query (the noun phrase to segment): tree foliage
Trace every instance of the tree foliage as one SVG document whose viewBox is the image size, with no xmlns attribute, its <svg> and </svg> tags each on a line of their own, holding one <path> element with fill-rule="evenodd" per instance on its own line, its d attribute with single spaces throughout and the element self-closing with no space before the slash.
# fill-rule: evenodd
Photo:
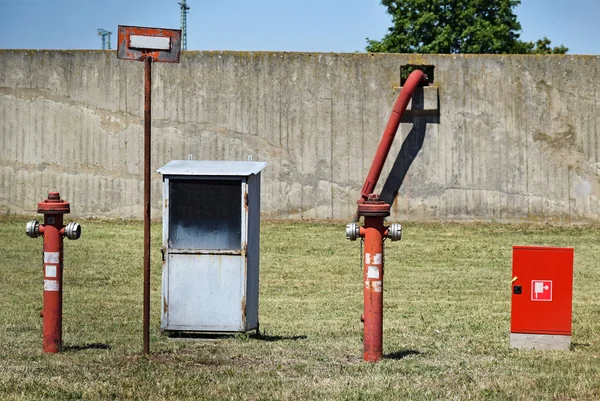
<svg viewBox="0 0 600 401">
<path fill-rule="evenodd" d="M 569 50 L 562 45 L 552 48 L 550 40 L 545 37 L 534 43 L 520 41 L 521 26 L 512 10 L 520 4 L 520 0 L 381 0 L 381 4 L 387 8 L 387 12 L 392 16 L 393 25 L 381 41 L 367 39 L 368 43 L 366 50 L 370 52 L 427 53 L 465 53 L 504 54 L 508 53 L 529 54 L 564 54 Z"/>
</svg>

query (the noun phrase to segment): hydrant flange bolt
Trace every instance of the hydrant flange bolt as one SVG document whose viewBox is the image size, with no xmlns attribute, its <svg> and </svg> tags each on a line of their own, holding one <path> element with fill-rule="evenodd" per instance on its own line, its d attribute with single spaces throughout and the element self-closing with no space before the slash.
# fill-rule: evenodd
<svg viewBox="0 0 600 401">
<path fill-rule="evenodd" d="M 30 220 L 26 225 L 26 233 L 29 237 L 33 238 L 37 238 L 39 235 L 39 229 L 40 223 L 36 220 Z"/>
<path fill-rule="evenodd" d="M 387 237 L 391 239 L 391 241 L 397 241 L 401 240 L 402 234 L 402 229 L 401 224 L 398 223 L 394 223 L 390 225 L 388 229 L 388 233 Z"/>
<path fill-rule="evenodd" d="M 359 237 L 360 229 L 359 225 L 356 223 L 350 223 L 346 225 L 346 238 L 352 241 L 354 241 Z"/>
<path fill-rule="evenodd" d="M 79 223 L 74 222 L 70 222 L 65 228 L 65 233 L 66 237 L 70 240 L 77 240 L 81 235 L 81 227 Z"/>
</svg>

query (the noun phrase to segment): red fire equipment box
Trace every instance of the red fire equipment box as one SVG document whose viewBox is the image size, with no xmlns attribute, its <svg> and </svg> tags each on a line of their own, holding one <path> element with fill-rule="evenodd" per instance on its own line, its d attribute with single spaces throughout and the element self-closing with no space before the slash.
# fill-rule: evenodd
<svg viewBox="0 0 600 401">
<path fill-rule="evenodd" d="M 511 323 L 511 346 L 518 348 L 539 349 L 569 349 L 571 341 L 572 313 L 572 290 L 574 249 L 568 248 L 513 246 L 513 265 Z"/>
</svg>

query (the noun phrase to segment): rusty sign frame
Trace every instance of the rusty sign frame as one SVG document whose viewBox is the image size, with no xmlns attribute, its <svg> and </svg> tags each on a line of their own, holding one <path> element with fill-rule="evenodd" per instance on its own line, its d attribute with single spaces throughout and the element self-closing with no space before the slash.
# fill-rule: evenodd
<svg viewBox="0 0 600 401">
<path fill-rule="evenodd" d="M 151 104 L 151 71 L 153 62 L 179 63 L 181 50 L 181 30 L 118 25 L 118 42 L 117 59 L 144 61 L 144 207 L 144 222 L 143 303 L 143 354 L 149 354 L 150 350 L 150 268 L 151 200 Z"/>
<path fill-rule="evenodd" d="M 118 43 L 117 58 L 139 61 L 143 61 L 150 57 L 155 62 L 179 63 L 181 50 L 181 41 L 182 31 L 179 29 L 154 28 L 134 26 L 126 26 L 118 25 Z M 168 49 L 163 48 L 165 41 L 161 41 L 161 46 L 153 47 L 141 44 L 132 46 L 132 35 L 134 40 L 140 38 L 168 38 Z"/>
</svg>

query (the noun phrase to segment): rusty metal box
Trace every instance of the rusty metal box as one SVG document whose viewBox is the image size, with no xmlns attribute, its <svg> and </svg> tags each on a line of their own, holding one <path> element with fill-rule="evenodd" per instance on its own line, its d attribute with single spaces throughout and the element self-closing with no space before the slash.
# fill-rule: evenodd
<svg viewBox="0 0 600 401">
<path fill-rule="evenodd" d="M 545 348 L 568 349 L 570 345 L 572 322 L 572 290 L 574 249 L 570 248 L 515 246 L 513 250 L 513 270 L 511 314 L 511 345 L 520 348 Z"/>
<path fill-rule="evenodd" d="M 161 331 L 212 332 L 237 332 L 258 329 L 259 240 L 260 222 L 260 172 L 267 164 L 262 162 L 207 161 L 175 160 L 156 170 L 163 175 L 163 242 L 161 250 L 163 255 L 162 286 Z"/>
</svg>

